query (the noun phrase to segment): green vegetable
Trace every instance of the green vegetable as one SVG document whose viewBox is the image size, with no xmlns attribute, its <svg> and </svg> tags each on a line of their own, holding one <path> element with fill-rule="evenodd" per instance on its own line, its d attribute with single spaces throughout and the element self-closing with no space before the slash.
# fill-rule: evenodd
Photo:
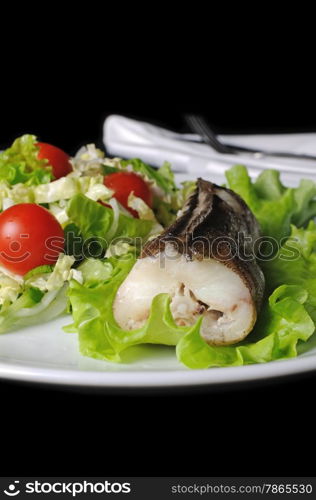
<svg viewBox="0 0 316 500">
<path fill-rule="evenodd" d="M 72 159 L 71 164 L 72 162 L 73 169 L 76 175 L 94 176 L 98 174 L 103 174 L 103 166 L 105 162 L 105 157 L 104 152 L 97 148 L 96 148 L 94 144 L 89 144 L 82 147 Z M 111 164 L 115 160 L 109 160 Z"/>
<path fill-rule="evenodd" d="M 126 237 L 131 239 L 138 238 L 144 238 L 149 235 L 154 223 L 153 221 L 144 220 L 138 219 L 119 213 L 115 216 L 114 211 L 110 208 L 106 207 L 99 203 L 89 199 L 82 194 L 78 194 L 71 199 L 67 211 L 70 219 L 80 230 L 82 236 L 89 247 L 87 251 L 91 250 L 91 242 L 94 242 L 101 250 L 105 250 L 113 239 Z"/>
<path fill-rule="evenodd" d="M 60 254 L 51 274 L 49 276 L 47 281 L 46 288 L 48 291 L 53 290 L 58 290 L 63 286 L 65 282 L 74 279 L 82 282 L 82 277 L 80 271 L 72 268 L 75 260 L 73 256 L 66 255 L 64 254 Z"/>
<path fill-rule="evenodd" d="M 297 344 L 299 340 L 306 342 L 314 332 L 316 321 L 316 226 L 314 222 L 310 221 L 307 229 L 292 227 L 290 236 L 271 260 L 261 263 L 266 277 L 266 292 L 270 293 L 275 290 L 269 298 L 269 303 L 263 307 L 254 330 L 239 347 L 210 347 L 205 344 L 198 333 L 198 328 L 182 339 L 177 347 L 178 358 L 188 366 L 201 368 L 214 365 L 225 366 L 233 364 L 254 363 L 295 356 L 297 352 Z M 298 210 L 296 216 L 300 216 Z"/>
<path fill-rule="evenodd" d="M 316 226 L 314 222 L 310 221 L 306 229 L 298 228 L 292 225 L 290 237 L 287 240 L 280 248 L 276 256 L 272 259 L 263 263 L 263 268 L 266 278 L 266 287 L 268 291 L 284 283 L 291 285 L 296 285 L 302 287 L 307 291 L 308 295 L 306 302 L 306 307 L 316 324 Z"/>
<path fill-rule="evenodd" d="M 175 220 L 177 212 L 182 206 L 189 193 L 194 189 L 195 182 L 185 182 L 182 189 L 178 188 L 175 183 L 174 174 L 171 169 L 170 163 L 166 162 L 158 169 L 154 168 L 137 158 L 126 160 L 113 160 L 113 165 L 103 165 L 103 170 L 105 175 L 117 172 L 128 167 L 140 175 L 151 185 L 153 193 L 153 209 L 157 220 L 165 227 L 169 225 Z"/>
<path fill-rule="evenodd" d="M 154 197 L 153 202 L 153 208 L 155 215 L 157 219 L 164 227 L 168 227 L 170 225 L 174 222 L 176 218 L 177 210 L 173 209 L 170 203 L 166 202 L 162 199 L 158 197 Z"/>
<path fill-rule="evenodd" d="M 312 217 L 316 215 L 316 201 L 314 201 L 316 194 L 316 185 L 313 181 L 307 180 L 302 180 L 298 188 L 287 188 L 283 186 L 280 180 L 280 172 L 273 170 L 265 170 L 260 174 L 255 182 L 252 182 L 246 168 L 241 165 L 237 165 L 225 172 L 228 183 L 228 187 L 237 193 L 243 198 L 258 220 L 262 230 L 263 235 L 273 237 L 278 241 L 290 234 L 290 225 L 293 223 L 300 226 L 305 224 Z"/>
<path fill-rule="evenodd" d="M 176 185 L 174 179 L 174 175 L 171 169 L 171 165 L 166 161 L 159 169 L 155 169 L 138 158 L 133 159 L 125 160 L 121 160 L 120 164 L 123 167 L 131 166 L 133 171 L 138 173 L 142 175 L 147 181 L 151 182 L 162 190 L 166 194 L 171 194 L 177 190 Z"/>
<path fill-rule="evenodd" d="M 24 185 L 20 183 L 11 186 L 7 181 L 2 180 L 0 183 L 0 209 L 3 210 L 9 206 L 16 203 L 34 203 L 34 198 L 33 187 Z"/>
<path fill-rule="evenodd" d="M 82 260 L 83 256 L 83 239 L 80 233 L 80 229 L 73 223 L 71 223 L 66 225 L 64 229 L 64 235 L 65 241 L 64 250 L 65 254 L 74 256 L 75 260 Z"/>
<path fill-rule="evenodd" d="M 120 170 L 119 168 L 107 165 L 102 165 L 102 172 L 104 175 L 108 175 L 110 174 L 119 172 Z"/>
<path fill-rule="evenodd" d="M 30 278 L 35 276 L 36 275 L 40 275 L 50 273 L 53 271 L 53 266 L 49 265 L 43 265 L 32 269 L 26 273 L 23 277 L 24 280 L 28 280 Z"/>
<path fill-rule="evenodd" d="M 53 290 L 57 290 L 63 287 L 64 283 L 72 279 L 75 279 L 81 282 L 82 278 L 80 271 L 72 268 L 73 263 L 75 262 L 75 258 L 72 256 L 60 254 L 56 263 L 54 266 L 44 266 L 40 266 L 30 271 L 24 277 L 26 288 L 31 286 L 39 289 L 44 292 Z"/>
<path fill-rule="evenodd" d="M 136 172 L 143 176 L 154 188 L 153 207 L 157 219 L 165 228 L 175 220 L 177 211 L 181 208 L 178 204 L 178 196 L 179 190 L 176 185 L 170 163 L 166 162 L 157 170 L 139 159 L 135 158 L 128 160 L 121 160 L 120 164 L 124 167 L 130 166 L 134 172 Z"/>
<path fill-rule="evenodd" d="M 61 253 L 54 267 L 45 265 L 35 268 L 22 277 L 4 270 L 0 270 L 0 302 L 1 306 L 0 315 L 0 333 L 2 333 L 25 326 L 48 321 L 67 311 L 68 303 L 66 292 L 69 280 L 83 282 L 82 272 L 71 267 L 74 262 L 74 257 L 62 254 Z"/>
<path fill-rule="evenodd" d="M 193 327 L 180 327 L 175 324 L 169 308 L 170 299 L 167 294 L 159 294 L 153 300 L 149 319 L 143 327 L 132 331 L 125 331 L 118 326 L 113 315 L 113 304 L 117 290 L 136 261 L 131 255 L 122 259 L 112 259 L 102 262 L 102 266 L 106 266 L 105 272 L 108 277 L 106 281 L 102 280 L 92 288 L 86 283 L 82 285 L 74 281 L 70 282 L 69 294 L 74 320 L 73 330 L 78 332 L 81 353 L 95 358 L 113 361 L 120 361 L 120 353 L 129 347 L 144 343 L 175 345 L 178 359 L 190 368 L 207 368 L 213 366 L 230 366 L 253 363 L 258 363 L 295 356 L 298 340 L 307 341 L 314 331 L 315 327 L 306 307 L 308 293 L 304 288 L 293 285 L 283 285 L 275 290 L 261 314 L 255 329 L 244 341 L 236 346 L 227 347 L 208 346 L 199 334 L 201 317 Z M 94 262 L 85 264 L 93 268 Z M 108 276 L 110 269 L 112 265 L 112 275 Z"/>
<path fill-rule="evenodd" d="M 306 309 L 307 291 L 300 287 L 284 285 L 275 290 L 269 299 L 269 303 L 262 312 L 254 330 L 243 342 L 235 346 L 210 346 L 206 344 L 199 334 L 199 327 L 197 323 L 194 328 L 181 339 L 177 346 L 177 358 L 190 368 L 205 368 L 217 366 L 232 366 L 255 363 L 261 363 L 279 359 L 290 358 L 297 355 L 297 344 L 299 340 L 307 341 L 315 330 L 315 326 Z"/>
<path fill-rule="evenodd" d="M 151 209 L 142 199 L 136 196 L 135 196 L 132 191 L 129 195 L 128 200 L 128 206 L 137 212 L 140 219 L 154 221 L 152 222 L 157 223 L 154 212 Z M 160 227 L 160 231 L 164 228 Z"/>
<path fill-rule="evenodd" d="M 131 254 L 119 259 L 111 258 L 103 262 L 104 266 L 111 265 L 113 269 L 112 273 L 105 283 L 101 282 L 93 288 L 85 284 L 81 285 L 71 280 L 68 294 L 71 304 L 74 323 L 71 327 L 71 331 L 78 331 L 80 352 L 84 355 L 112 361 L 120 361 L 120 353 L 127 348 L 142 343 L 154 343 L 170 345 L 176 345 L 181 336 L 188 328 L 178 327 L 174 324 L 168 305 L 170 300 L 167 294 L 161 294 L 154 298 L 150 318 L 144 327 L 133 331 L 125 331 L 119 328 L 114 319 L 112 305 L 118 288 L 131 269 L 135 262 L 135 258 Z"/>
<path fill-rule="evenodd" d="M 23 183 L 27 185 L 36 185 L 50 182 L 53 177 L 51 168 L 48 164 L 48 161 L 44 159 L 38 159 L 38 148 L 36 145 L 37 140 L 35 136 L 26 134 L 16 139 L 13 143 L 11 147 L 0 153 L 0 181 L 7 181 L 11 186 L 19 183 Z"/>
<path fill-rule="evenodd" d="M 180 184 L 183 186 L 179 189 L 177 193 L 177 209 L 178 209 L 182 208 L 184 204 L 192 193 L 195 191 L 196 187 L 196 181 L 184 181 Z"/>
<path fill-rule="evenodd" d="M 93 176 L 70 176 L 62 177 L 52 182 L 31 186 L 19 183 L 13 186 L 9 185 L 7 181 L 0 180 L 0 201 L 2 206 L 6 199 L 11 200 L 15 203 L 25 203 L 23 202 L 37 203 L 49 209 L 62 225 L 69 219 L 66 212 L 68 200 L 77 194 L 84 194 L 89 198 L 95 200 L 101 200 L 105 201 L 112 197 L 113 191 L 107 188 L 103 183 L 103 175 L 95 175 Z"/>
<path fill-rule="evenodd" d="M 110 262 L 105 262 L 101 260 L 97 259 L 89 258 L 84 261 L 77 269 L 82 273 L 83 281 L 86 287 L 93 287 L 108 280 L 111 275 L 113 268 Z"/>
<path fill-rule="evenodd" d="M 103 183 L 103 175 L 96 175 L 92 177 L 88 176 L 77 177 L 71 176 L 62 177 L 48 184 L 41 185 L 34 187 L 35 203 L 51 203 L 62 200 L 67 200 L 79 193 L 85 194 L 89 198 L 96 200 L 107 200 L 112 196 L 113 191 L 107 188 Z"/>
<path fill-rule="evenodd" d="M 49 321 L 66 311 L 67 303 L 66 286 L 63 286 L 62 288 L 45 293 L 38 289 L 31 287 L 26 289 L 19 298 L 3 311 L 0 312 L 0 334 L 15 329 L 35 324 Z"/>
<path fill-rule="evenodd" d="M 184 181 L 181 188 L 174 192 L 171 196 L 169 202 L 167 202 L 162 199 L 158 197 L 154 197 L 154 209 L 156 216 L 159 221 L 164 227 L 168 227 L 175 220 L 177 216 L 177 212 L 182 208 L 189 197 L 194 191 L 196 187 L 196 181 Z"/>
<path fill-rule="evenodd" d="M 152 209 L 140 198 L 136 196 L 131 192 L 128 198 L 128 206 L 134 210 L 138 213 L 139 219 L 144 220 L 152 221 L 153 225 L 151 231 L 151 235 L 160 233 L 163 231 L 163 227 L 159 224 Z"/>
</svg>

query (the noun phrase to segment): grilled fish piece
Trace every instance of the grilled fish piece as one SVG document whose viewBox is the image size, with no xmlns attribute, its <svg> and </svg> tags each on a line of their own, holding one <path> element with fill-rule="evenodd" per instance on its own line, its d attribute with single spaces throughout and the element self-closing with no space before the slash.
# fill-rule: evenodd
<svg viewBox="0 0 316 500">
<path fill-rule="evenodd" d="M 171 297 L 170 307 L 174 320 L 179 326 L 193 325 L 201 314 L 203 315 L 200 333 L 203 339 L 210 345 L 227 345 L 237 343 L 246 337 L 254 326 L 263 297 L 264 287 L 264 276 L 254 257 L 254 243 L 260 235 L 258 222 L 244 201 L 235 192 L 199 178 L 196 189 L 187 202 L 177 220 L 161 234 L 146 244 L 140 258 L 118 290 L 114 304 L 114 316 L 119 325 L 125 329 L 134 329 L 142 326 L 149 316 L 152 299 L 159 293 L 168 293 Z"/>
</svg>

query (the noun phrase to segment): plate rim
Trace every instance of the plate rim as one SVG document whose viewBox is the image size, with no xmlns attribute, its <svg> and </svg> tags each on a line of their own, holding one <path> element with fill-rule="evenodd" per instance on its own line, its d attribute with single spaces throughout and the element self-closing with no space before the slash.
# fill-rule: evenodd
<svg viewBox="0 0 316 500">
<path fill-rule="evenodd" d="M 43 383 L 53 385 L 80 387 L 115 388 L 154 388 L 211 386 L 264 380 L 316 371 L 315 355 L 303 357 L 273 361 L 264 363 L 231 367 L 221 367 L 198 370 L 158 370 L 112 371 L 83 370 L 65 369 L 28 366 L 22 363 L 12 363 L 0 362 L 0 379 L 13 381 Z"/>
</svg>

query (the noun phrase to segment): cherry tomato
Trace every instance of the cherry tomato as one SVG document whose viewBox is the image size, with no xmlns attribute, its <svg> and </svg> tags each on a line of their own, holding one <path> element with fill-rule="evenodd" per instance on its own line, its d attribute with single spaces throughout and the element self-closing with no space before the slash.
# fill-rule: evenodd
<svg viewBox="0 0 316 500">
<path fill-rule="evenodd" d="M 128 206 L 128 198 L 131 192 L 136 196 L 142 199 L 148 206 L 152 207 L 152 195 L 149 187 L 143 179 L 138 175 L 132 172 L 117 172 L 105 176 L 104 180 L 104 184 L 115 192 L 114 196 L 134 217 L 138 217 L 137 212 Z"/>
<path fill-rule="evenodd" d="M 59 253 L 63 251 L 64 243 L 64 232 L 61 226 L 54 216 L 46 209 L 36 204 L 28 203 L 22 203 L 10 207 L 0 214 L 0 264 L 14 273 L 22 275 L 26 273 L 37 266 L 54 264 L 58 260 Z"/>
<path fill-rule="evenodd" d="M 38 142 L 37 145 L 39 147 L 38 158 L 41 159 L 47 159 L 53 170 L 53 174 L 56 180 L 57 179 L 68 174 L 73 170 L 71 165 L 69 161 L 70 157 L 64 151 L 57 147 L 43 142 Z"/>
</svg>

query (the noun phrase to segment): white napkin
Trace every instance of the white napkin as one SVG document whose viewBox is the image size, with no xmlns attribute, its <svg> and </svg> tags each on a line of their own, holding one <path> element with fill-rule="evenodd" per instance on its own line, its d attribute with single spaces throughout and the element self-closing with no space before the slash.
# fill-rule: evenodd
<svg viewBox="0 0 316 500">
<path fill-rule="evenodd" d="M 222 182 L 224 170 L 237 163 L 246 165 L 251 175 L 255 177 L 264 169 L 271 168 L 281 171 L 283 181 L 289 185 L 296 185 L 299 178 L 313 178 L 316 182 L 316 161 L 271 157 L 273 156 L 257 158 L 250 154 L 226 155 L 218 153 L 208 145 L 201 143 L 191 142 L 187 139 L 201 139 L 193 134 L 180 134 L 143 122 L 117 115 L 111 115 L 104 121 L 103 138 L 106 149 L 109 155 L 127 158 L 138 157 L 144 161 L 156 166 L 161 166 L 164 161 L 170 162 L 174 171 L 181 173 L 183 178 L 190 178 L 202 175 L 217 182 Z M 219 136 L 225 143 L 267 150 L 284 151 L 316 155 L 316 133 L 300 133 L 298 134 L 247 135 L 239 135 Z"/>
</svg>

